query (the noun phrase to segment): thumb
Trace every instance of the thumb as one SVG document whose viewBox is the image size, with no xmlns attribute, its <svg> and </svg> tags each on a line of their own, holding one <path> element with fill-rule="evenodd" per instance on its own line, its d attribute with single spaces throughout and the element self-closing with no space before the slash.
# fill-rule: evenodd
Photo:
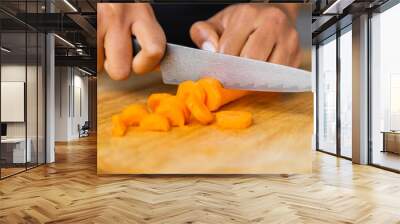
<svg viewBox="0 0 400 224">
<path fill-rule="evenodd" d="M 217 30 L 217 29 L 214 25 L 209 22 L 205 21 L 201 21 L 194 23 L 191 27 L 190 31 L 190 35 L 192 40 L 196 45 L 198 47 L 204 50 L 208 50 L 211 51 L 216 52 L 218 48 L 218 44 L 219 36 Z"/>
</svg>

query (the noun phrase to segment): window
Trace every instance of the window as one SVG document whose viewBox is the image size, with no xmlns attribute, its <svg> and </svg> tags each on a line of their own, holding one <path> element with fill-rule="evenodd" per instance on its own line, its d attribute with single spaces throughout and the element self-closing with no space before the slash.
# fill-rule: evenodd
<svg viewBox="0 0 400 224">
<path fill-rule="evenodd" d="M 340 154 L 345 157 L 352 158 L 352 34 L 351 25 L 342 30 L 340 38 L 340 123 Z"/>
<path fill-rule="evenodd" d="M 45 35 L 37 30 L 28 26 L 22 22 L 5 13 L 0 12 L 0 45 L 1 49 L 0 66 L 0 89 L 1 97 L 0 112 L 1 133 L 0 156 L 0 178 L 4 178 L 37 166 L 41 164 L 45 163 L 45 58 Z M 17 4 L 21 12 L 20 16 L 24 16 L 24 12 L 33 13 L 38 13 L 42 8 L 38 6 L 45 4 L 43 1 L 25 2 L 22 1 Z M 1 2 L 0 7 L 9 4 L 14 4 L 11 2 Z"/>
<path fill-rule="evenodd" d="M 379 14 L 374 14 L 371 20 L 371 97 L 370 101 L 371 107 L 371 129 L 372 151 L 370 155 L 370 159 L 373 164 L 397 170 L 400 170 L 400 66 L 398 54 L 400 51 L 400 45 L 398 41 L 400 38 L 400 32 L 396 28 L 400 19 L 400 4 L 399 4 Z"/>
<path fill-rule="evenodd" d="M 318 91 L 318 149 L 324 151 L 331 153 L 336 153 L 336 74 L 336 36 L 331 36 L 326 42 L 319 45 L 318 50 Z"/>
</svg>

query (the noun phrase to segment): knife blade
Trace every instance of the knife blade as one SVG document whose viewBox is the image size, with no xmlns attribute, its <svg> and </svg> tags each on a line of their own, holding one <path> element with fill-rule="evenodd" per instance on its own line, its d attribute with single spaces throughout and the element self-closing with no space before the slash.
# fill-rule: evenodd
<svg viewBox="0 0 400 224">
<path fill-rule="evenodd" d="M 257 91 L 286 92 L 304 92 L 311 91 L 312 81 L 311 72 L 291 67 L 261 61 L 202 50 L 168 43 L 164 57 L 161 62 L 160 66 L 162 75 L 163 82 L 167 84 L 178 84 L 189 79 L 195 81 L 203 77 L 212 77 L 218 79 L 225 88 L 238 89 Z"/>
</svg>

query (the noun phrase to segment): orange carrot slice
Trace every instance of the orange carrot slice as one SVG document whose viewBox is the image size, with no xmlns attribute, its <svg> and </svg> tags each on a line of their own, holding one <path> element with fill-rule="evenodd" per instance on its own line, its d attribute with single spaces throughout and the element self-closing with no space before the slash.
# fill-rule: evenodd
<svg viewBox="0 0 400 224">
<path fill-rule="evenodd" d="M 178 108 L 182 111 L 183 111 L 184 117 L 185 115 L 185 120 L 188 121 L 190 117 L 190 112 L 186 106 L 184 102 L 182 99 L 176 96 L 171 96 L 173 97 L 166 98 L 164 103 L 166 104 L 170 104 Z"/>
<path fill-rule="evenodd" d="M 216 113 L 216 125 L 219 127 L 226 129 L 243 129 L 249 127 L 252 123 L 252 115 L 250 112 L 242 111 L 221 111 Z"/>
<path fill-rule="evenodd" d="M 123 122 L 124 122 L 126 126 L 132 126 L 139 125 L 141 119 L 148 114 L 148 112 L 145 104 L 131 104 L 122 111 L 121 118 Z"/>
<path fill-rule="evenodd" d="M 162 106 L 164 107 L 159 106 L 156 111 L 156 114 L 158 114 L 166 117 L 173 127 L 174 126 L 184 126 L 185 124 L 185 118 L 183 114 L 183 112 L 176 108 L 174 108 L 169 105 Z"/>
<path fill-rule="evenodd" d="M 223 88 L 223 87 L 219 81 L 213 78 L 203 78 L 196 82 L 203 88 L 206 93 L 206 104 L 209 110 L 212 111 L 216 111 L 222 106 L 239 98 L 249 94 L 250 92 L 251 91 L 237 90 L 227 89 Z"/>
<path fill-rule="evenodd" d="M 205 102 L 206 94 L 202 87 L 197 83 L 193 81 L 189 80 L 187 81 L 185 81 L 179 84 L 176 95 L 184 101 L 191 95 L 193 95 L 198 98 L 201 102 Z"/>
<path fill-rule="evenodd" d="M 209 110 L 205 104 L 198 98 L 192 95 L 190 95 L 186 100 L 186 104 L 193 117 L 198 121 L 203 124 L 207 124 L 213 121 L 214 118 L 212 113 Z"/>
<path fill-rule="evenodd" d="M 162 100 L 172 96 L 174 96 L 168 93 L 154 93 L 149 96 L 147 100 L 147 104 L 151 111 L 154 112 L 159 105 Z"/>
<path fill-rule="evenodd" d="M 210 111 L 214 111 L 218 109 L 221 105 L 222 104 L 222 100 L 221 89 L 223 88 L 219 81 L 215 79 L 211 78 L 203 78 L 196 82 L 199 83 L 202 87 L 206 93 L 206 105 Z"/>
<path fill-rule="evenodd" d="M 117 114 L 112 116 L 112 136 L 116 136 L 117 137 L 125 135 L 125 133 L 127 129 L 127 127 L 123 121 L 122 122 L 121 115 Z"/>
<path fill-rule="evenodd" d="M 222 88 L 221 91 L 222 99 L 221 106 L 222 106 L 228 103 L 236 100 L 244 96 L 249 94 L 250 92 L 251 91 L 239 90 L 228 89 Z"/>
<path fill-rule="evenodd" d="M 169 122 L 167 118 L 161 115 L 157 114 L 148 114 L 141 120 L 140 124 L 140 128 L 144 129 L 142 130 L 159 131 L 168 131 L 170 130 L 170 126 Z"/>
<path fill-rule="evenodd" d="M 171 96 L 161 101 L 159 106 L 156 109 L 155 113 L 162 115 L 167 118 L 172 126 L 184 126 L 189 116 L 189 112 L 183 103 L 179 98 L 175 96 Z"/>
</svg>

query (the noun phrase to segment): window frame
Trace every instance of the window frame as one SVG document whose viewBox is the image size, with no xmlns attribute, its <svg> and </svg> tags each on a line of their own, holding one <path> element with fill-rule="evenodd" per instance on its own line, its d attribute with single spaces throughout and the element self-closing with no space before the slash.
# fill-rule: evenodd
<svg viewBox="0 0 400 224">
<path fill-rule="evenodd" d="M 341 99 L 340 94 L 341 69 L 340 62 L 341 58 L 340 57 L 340 37 L 346 33 L 352 31 L 351 27 L 353 23 L 350 23 L 339 29 L 334 33 L 324 39 L 318 41 L 316 45 L 316 73 L 315 71 L 316 79 L 316 123 L 316 150 L 324 153 L 346 159 L 347 160 L 352 160 L 352 158 L 342 155 L 341 150 L 341 130 L 340 107 Z M 319 76 L 319 52 L 318 50 L 321 44 L 330 42 L 331 41 L 336 41 L 336 59 L 335 63 L 336 63 L 336 153 L 329 152 L 325 150 L 320 148 L 319 139 L 319 132 L 320 134 L 319 125 L 320 120 L 319 117 L 319 110 L 320 106 L 319 97 L 319 87 L 320 83 Z"/>
<path fill-rule="evenodd" d="M 372 20 L 375 14 L 381 14 L 395 6 L 397 6 L 400 2 L 399 0 L 389 0 L 381 5 L 373 9 L 368 11 L 368 32 L 367 36 L 368 40 L 368 151 L 367 155 L 368 165 L 379 168 L 385 170 L 397 173 L 400 173 L 400 169 L 396 169 L 375 163 L 373 161 L 373 135 L 372 118 L 373 120 L 372 105 L 373 105 L 372 98 L 373 91 L 372 84 L 372 55 L 373 54 L 372 47 L 373 36 L 372 33 L 373 29 L 372 28 Z"/>
<path fill-rule="evenodd" d="M 18 19 L 0 7 L 0 12 L 4 13 L 14 20 L 22 24 L 24 30 L 14 31 L 25 35 L 25 84 L 24 91 L 25 89 L 24 98 L 24 126 L 25 132 L 24 136 L 25 142 L 25 165 L 23 169 L 17 172 L 4 176 L 2 172 L 2 168 L 0 165 L 0 180 L 2 180 L 27 171 L 34 168 L 38 167 L 47 163 L 47 109 L 47 51 L 47 33 L 39 30 Z M 36 135 L 31 138 L 36 138 L 37 142 L 36 149 L 36 159 L 35 163 L 30 163 L 28 167 L 27 153 L 28 133 L 27 98 L 27 86 L 28 78 L 27 80 L 28 70 L 28 33 L 36 35 L 36 59 L 34 63 L 36 67 L 35 71 L 36 79 L 36 89 L 35 93 L 36 101 L 36 122 L 33 123 L 36 125 Z M 42 72 L 43 91 L 42 95 L 44 98 L 42 99 L 44 114 L 41 121 L 43 124 L 43 142 L 42 149 L 43 155 L 41 155 L 43 161 L 39 163 L 39 142 L 38 144 L 39 134 L 39 85 L 38 78 L 40 65 L 42 65 L 41 74 Z M 11 32 L 0 30 L 0 47 L 2 44 L 2 34 Z M 0 83 L 1 81 L 2 54 L 0 52 Z M 42 64 L 39 63 L 39 57 L 40 53 L 43 61 L 45 62 Z M 41 50 L 39 47 L 39 36 L 43 37 L 40 39 L 42 46 Z M 37 13 L 39 9 L 38 7 L 39 1 L 36 0 L 36 9 Z M 27 6 L 25 3 L 25 17 L 27 14 Z M 1 157 L 1 145 L 0 143 L 0 159 Z M 2 123 L 0 116 L 0 124 Z M 27 3 L 27 0 L 22 2 Z M 1 104 L 0 106 L 0 112 L 1 110 Z M 47 6 L 46 11 L 47 13 Z M 0 27 L 1 29 L 1 22 Z M 1 84 L 0 89 L 1 91 Z"/>
</svg>

